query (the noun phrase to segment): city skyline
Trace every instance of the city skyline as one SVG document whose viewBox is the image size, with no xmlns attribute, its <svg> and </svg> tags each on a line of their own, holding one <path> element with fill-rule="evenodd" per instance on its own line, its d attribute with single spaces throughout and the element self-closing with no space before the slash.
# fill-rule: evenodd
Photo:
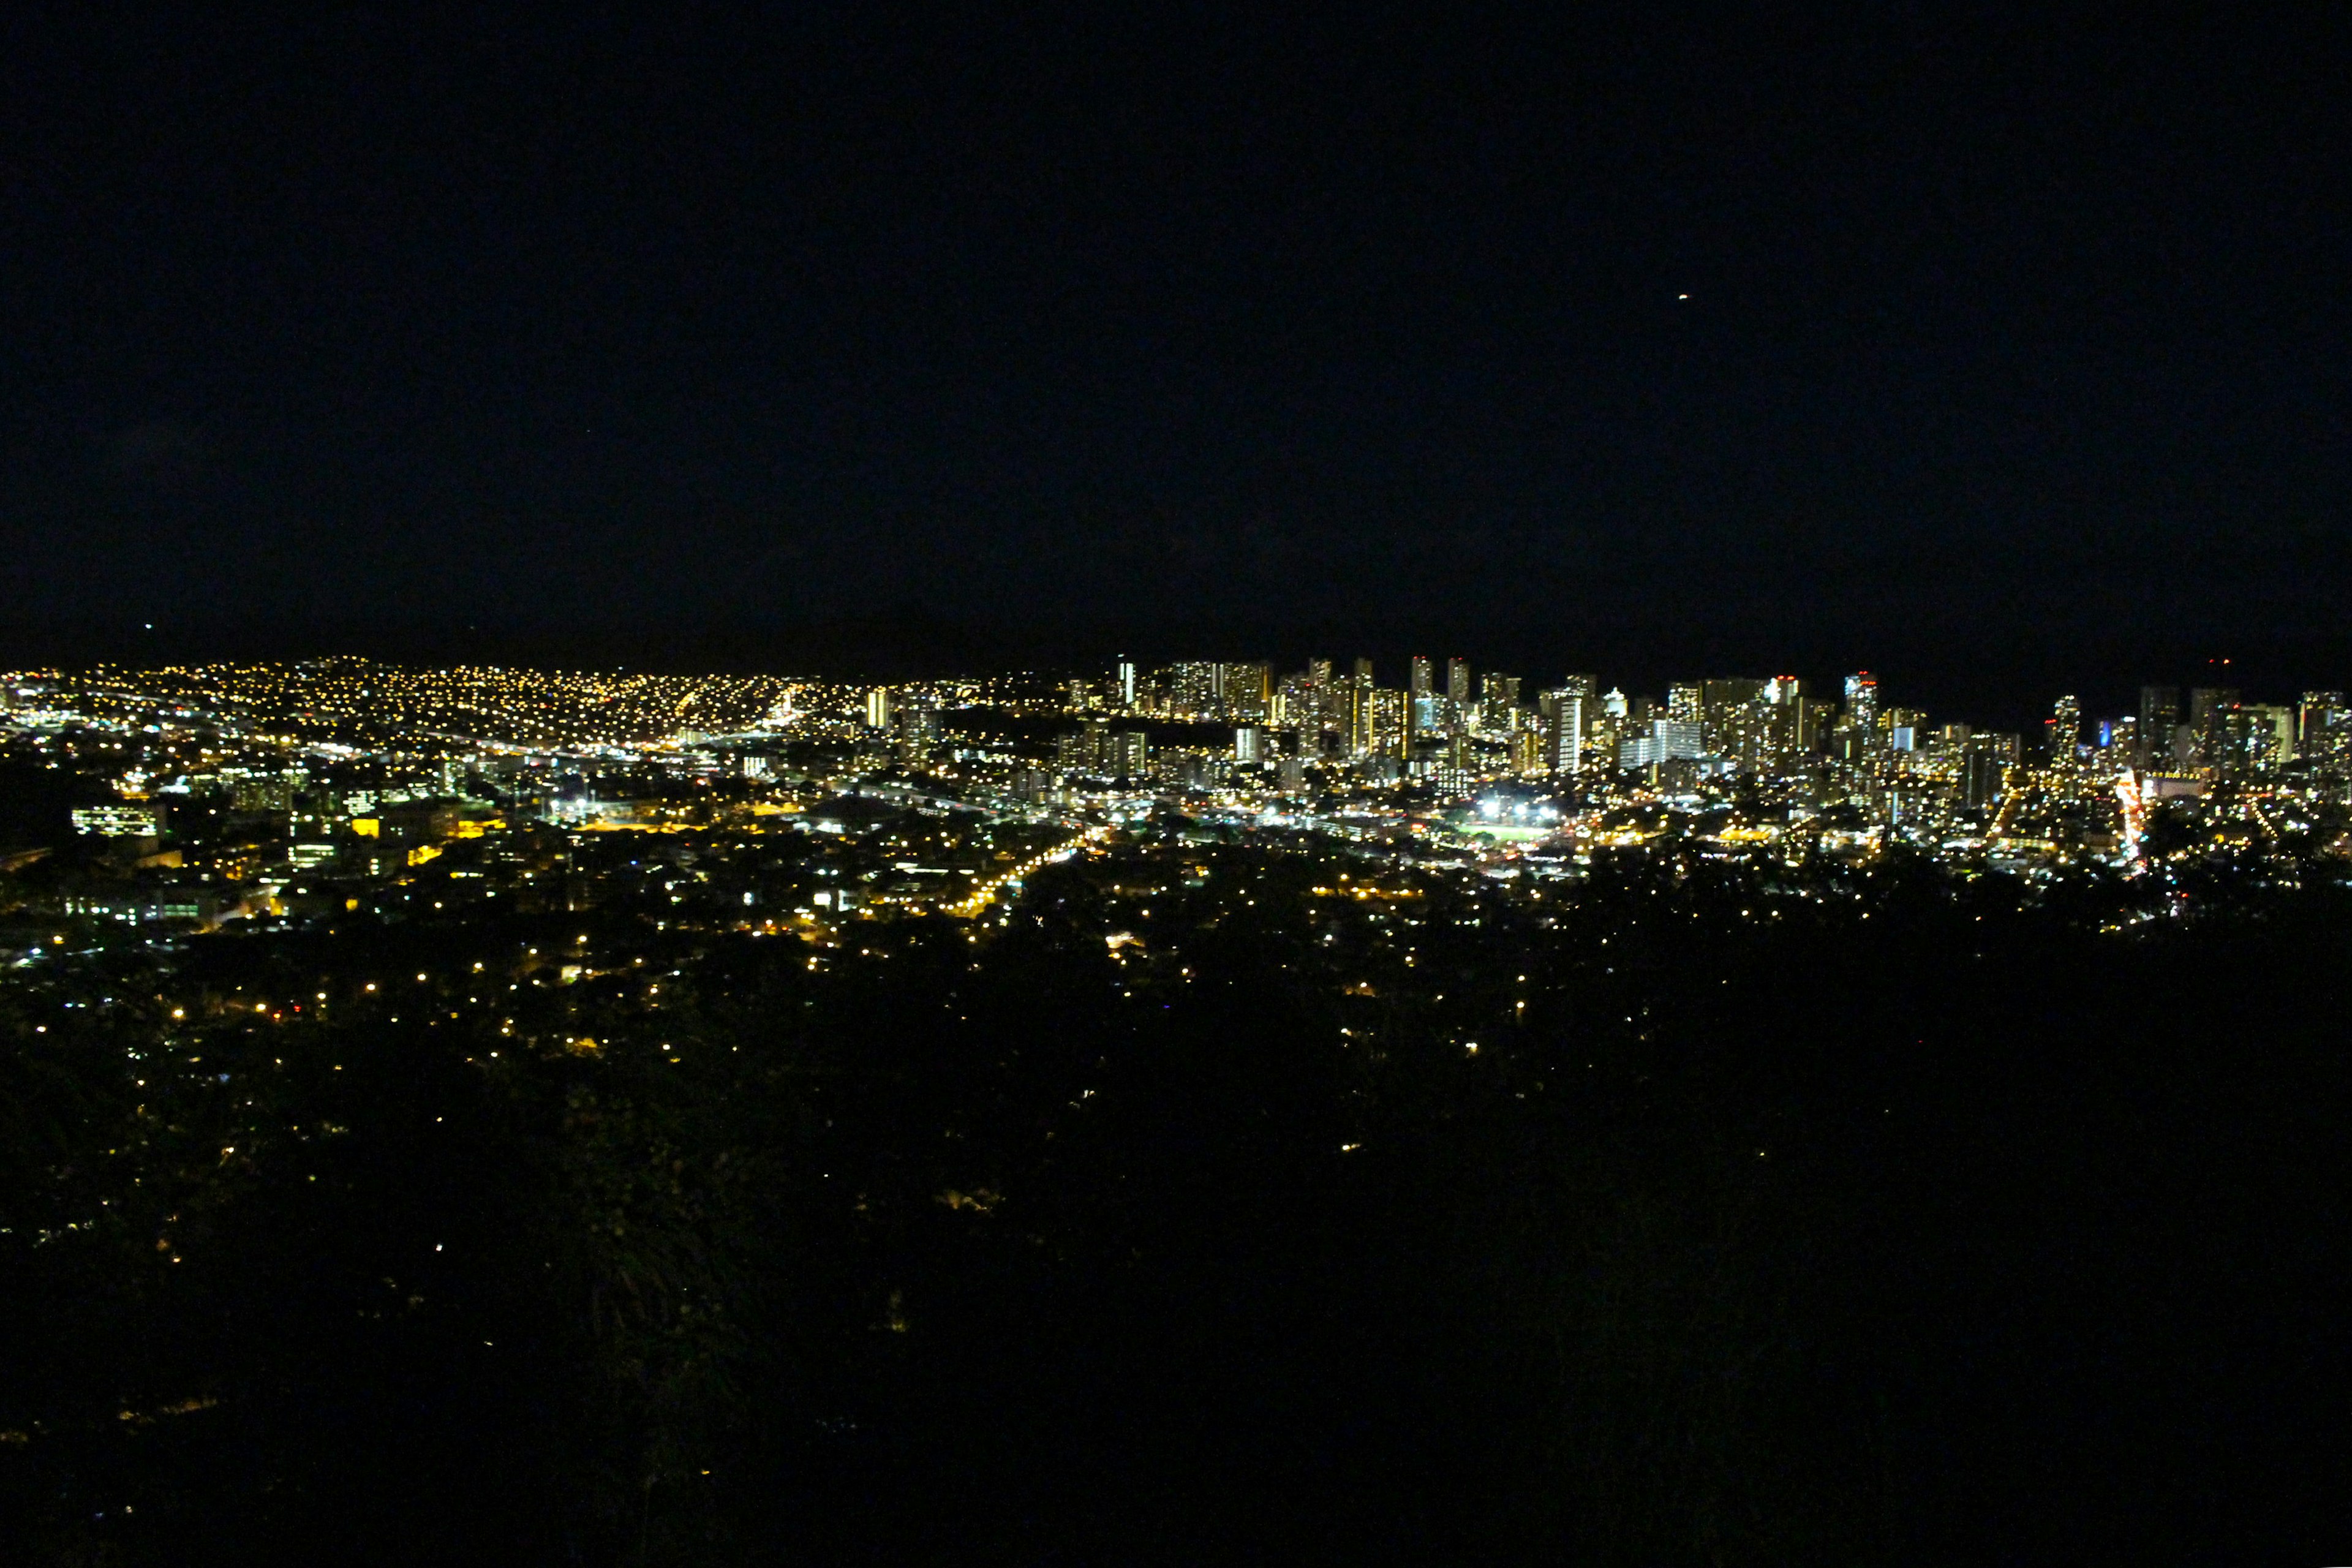
<svg viewBox="0 0 2352 1568">
<path fill-rule="evenodd" d="M 1878 5 L 875 6 L 11 5 L 0 27 L 0 1558 L 38 1568 L 434 1563 L 1538 1566 L 2352 1562 L 2352 7 Z"/>
</svg>

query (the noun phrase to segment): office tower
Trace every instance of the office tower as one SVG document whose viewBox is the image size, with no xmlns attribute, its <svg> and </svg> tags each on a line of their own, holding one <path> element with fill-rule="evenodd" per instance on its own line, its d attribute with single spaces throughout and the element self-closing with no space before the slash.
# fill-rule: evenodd
<svg viewBox="0 0 2352 1568">
<path fill-rule="evenodd" d="M 1767 749 L 1765 731 L 1769 711 L 1763 694 L 1769 683 L 1759 679 L 1717 678 L 1701 681 L 1700 713 L 1708 751 L 1717 754 L 1738 757 L 1745 763 L 1759 763 Z"/>
<path fill-rule="evenodd" d="M 2352 739 L 2352 713 L 2347 713 L 2344 693 L 2338 691 L 2305 691 L 2297 708 L 2297 754 L 2326 772 L 2339 771 L 2346 761 L 2347 741 Z"/>
<path fill-rule="evenodd" d="M 1702 726 L 1697 721 L 1667 717 L 1653 720 L 1652 730 L 1655 744 L 1655 761 L 1698 760 L 1704 752 Z"/>
<path fill-rule="evenodd" d="M 1489 711 L 1489 724 L 1493 725 L 1492 713 L 1516 709 L 1518 704 L 1521 681 L 1519 677 L 1488 672 L 1480 679 L 1481 706 Z"/>
<path fill-rule="evenodd" d="M 2165 767 L 2170 763 L 2169 741 L 2180 720 L 2180 695 L 2179 688 L 2165 686 L 2144 686 L 2140 689 L 2136 730 L 2136 762 L 2142 769 Z"/>
<path fill-rule="evenodd" d="M 1223 669 L 1223 697 L 1227 716 L 1238 722 L 1256 724 L 1266 722 L 1272 689 L 1270 666 L 1263 662 L 1226 664 Z"/>
<path fill-rule="evenodd" d="M 1130 710 L 1135 706 L 1137 689 L 1137 669 L 1132 661 L 1123 657 L 1117 662 L 1116 672 L 1119 705 Z"/>
<path fill-rule="evenodd" d="M 1581 772 L 1581 753 L 1585 725 L 1586 698 L 1582 693 L 1570 689 L 1543 694 L 1549 718 L 1546 734 L 1546 759 L 1555 776 L 1569 777 Z"/>
<path fill-rule="evenodd" d="M 1616 750 L 1617 769 L 1622 772 L 1631 772 L 1649 768 L 1658 761 L 1655 738 L 1647 731 L 1628 731 L 1618 740 Z"/>
<path fill-rule="evenodd" d="M 2240 691 L 2236 689 L 2216 688 L 2193 688 L 2189 693 L 2188 721 L 2194 741 L 2196 760 L 2210 767 L 2228 749 L 2224 715 L 2240 706 Z"/>
<path fill-rule="evenodd" d="M 1425 656 L 1412 656 L 1411 662 L 1410 692 L 1415 698 L 1431 695 L 1433 691 L 1433 678 L 1432 661 Z"/>
<path fill-rule="evenodd" d="M 1190 661 L 1175 664 L 1169 672 L 1169 685 L 1174 706 L 1173 717 L 1187 721 L 1207 721 L 1220 716 L 1223 666 L 1213 662 Z"/>
<path fill-rule="evenodd" d="M 1767 688 L 1775 684 L 1759 679 L 1745 678 L 1715 678 L 1701 682 L 1703 710 L 1711 714 L 1749 705 L 1764 696 Z M 1779 701 L 1776 695 L 1770 700 Z"/>
<path fill-rule="evenodd" d="M 890 729 L 893 708 L 892 693 L 887 687 L 876 687 L 867 692 L 866 698 L 866 725 L 867 729 L 879 731 Z"/>
<path fill-rule="evenodd" d="M 1465 658 L 1450 658 L 1447 666 L 1447 697 L 1457 708 L 1466 706 L 1471 700 L 1472 681 L 1472 670 Z"/>
<path fill-rule="evenodd" d="M 2008 773 L 2018 759 L 2018 737 L 2007 734 L 1979 733 L 1969 738 L 1964 750 L 1961 784 L 1963 805 L 1987 810 L 1997 805 L 2006 793 Z"/>
<path fill-rule="evenodd" d="M 2206 762 L 2221 779 L 2234 780 L 2271 776 L 2293 758 L 2295 710 L 2284 705 L 2241 704 L 2214 710 L 2213 731 L 2216 740 L 2207 750 Z"/>
<path fill-rule="evenodd" d="M 1410 748 L 1407 729 L 1407 693 L 1396 689 L 1371 689 L 1375 706 L 1374 739 L 1376 749 L 1384 754 L 1403 757 Z"/>
<path fill-rule="evenodd" d="M 1351 682 L 1349 696 L 1348 752 L 1349 756 L 1359 758 L 1372 754 L 1377 748 L 1378 713 L 1376 690 L 1367 683 Z"/>
<path fill-rule="evenodd" d="M 1876 680 L 1865 670 L 1847 676 L 1844 683 L 1846 727 L 1867 735 L 1874 733 L 1876 728 L 1878 693 Z"/>
<path fill-rule="evenodd" d="M 1696 725 L 1703 722 L 1704 689 L 1700 683 L 1675 683 L 1669 687 L 1667 701 L 1667 716 L 1676 721 Z"/>
<path fill-rule="evenodd" d="M 927 761 L 939 738 L 939 724 L 937 712 L 926 706 L 909 706 L 896 715 L 897 750 L 899 761 L 908 766 L 917 766 Z"/>
<path fill-rule="evenodd" d="M 2053 706 L 2053 717 L 2045 721 L 2047 733 L 2046 752 L 2052 763 L 2071 767 L 2075 761 L 2081 738 L 2081 721 L 2077 699 L 2073 694 L 2058 697 Z"/>
<path fill-rule="evenodd" d="M 1261 766 L 1267 758 L 1266 734 L 1262 728 L 1252 724 L 1235 728 L 1233 752 L 1234 763 L 1248 767 Z"/>
<path fill-rule="evenodd" d="M 1055 742 L 1056 767 L 1065 773 L 1097 773 L 1105 769 L 1106 728 L 1099 720 L 1088 720 L 1079 731 L 1057 736 Z"/>
</svg>

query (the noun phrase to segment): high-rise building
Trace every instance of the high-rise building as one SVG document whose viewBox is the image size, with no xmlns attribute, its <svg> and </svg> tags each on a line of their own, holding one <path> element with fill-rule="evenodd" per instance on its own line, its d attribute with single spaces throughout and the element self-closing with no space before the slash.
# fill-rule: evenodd
<svg viewBox="0 0 2352 1568">
<path fill-rule="evenodd" d="M 1517 708 L 1521 685 L 1520 677 L 1488 671 L 1480 678 L 1481 707 L 1492 712 L 1504 711 Z"/>
<path fill-rule="evenodd" d="M 1348 752 L 1352 757 L 1360 758 L 1372 754 L 1379 749 L 1377 690 L 1368 684 L 1350 681 L 1348 739 Z"/>
<path fill-rule="evenodd" d="M 1767 721 L 1769 713 L 1762 694 L 1768 683 L 1759 678 L 1717 678 L 1702 681 L 1700 712 L 1709 752 L 1737 758 L 1748 766 L 1759 764 L 1768 750 Z"/>
<path fill-rule="evenodd" d="M 1546 761 L 1555 776 L 1569 777 L 1581 772 L 1582 742 L 1585 731 L 1586 697 L 1582 692 L 1565 689 L 1544 694 L 1547 711 Z"/>
<path fill-rule="evenodd" d="M 1178 663 L 1168 671 L 1169 688 L 1173 702 L 1173 717 L 1185 721 L 1204 721 L 1222 716 L 1223 708 L 1222 691 L 1224 666 L 1212 661 L 1190 661 Z"/>
<path fill-rule="evenodd" d="M 1702 681 L 1703 707 L 1708 712 L 1718 712 L 1747 705 L 1759 700 L 1771 683 L 1760 679 L 1746 678 L 1716 678 Z"/>
<path fill-rule="evenodd" d="M 1228 663 L 1223 669 L 1223 695 L 1227 716 L 1237 722 L 1255 724 L 1267 722 L 1272 688 L 1272 670 L 1268 663 Z"/>
<path fill-rule="evenodd" d="M 893 696 L 888 687 L 876 687 L 867 691 L 865 701 L 866 725 L 867 729 L 878 731 L 886 731 L 890 728 L 893 710 Z"/>
<path fill-rule="evenodd" d="M 2304 691 L 2298 704 L 2298 740 L 2318 741 L 2325 731 L 2336 726 L 2337 717 L 2345 711 L 2346 704 L 2344 693 L 2336 690 Z"/>
<path fill-rule="evenodd" d="M 906 707 L 896 715 L 895 723 L 898 756 L 902 764 L 912 767 L 924 764 L 940 738 L 939 716 L 932 708 L 919 704 Z"/>
<path fill-rule="evenodd" d="M 1980 732 L 1969 737 L 1963 753 L 1961 788 L 1963 805 L 1987 810 L 1999 804 L 2006 793 L 2008 773 L 2019 760 L 2019 740 L 2015 735 Z"/>
<path fill-rule="evenodd" d="M 1704 753 L 1704 742 L 1701 724 L 1696 721 L 1668 717 L 1653 721 L 1652 728 L 1656 745 L 1656 761 L 1698 760 Z"/>
<path fill-rule="evenodd" d="M 1874 734 L 1876 729 L 1878 698 L 1877 682 L 1866 670 L 1847 676 L 1844 683 L 1846 727 L 1867 735 Z"/>
<path fill-rule="evenodd" d="M 1407 754 L 1409 748 L 1407 694 L 1401 689 L 1374 688 L 1372 691 L 1375 710 L 1374 742 L 1376 750 L 1385 755 L 1401 758 Z"/>
<path fill-rule="evenodd" d="M 2169 745 L 2173 732 L 2180 721 L 2180 692 L 2176 686 L 2143 686 L 2140 689 L 2135 732 L 2135 761 L 2139 769 L 2161 768 L 2170 764 Z"/>
<path fill-rule="evenodd" d="M 1678 722 L 1696 724 L 1703 723 L 1704 707 L 1704 688 L 1701 683 L 1675 683 L 1668 688 L 1667 716 Z"/>
<path fill-rule="evenodd" d="M 2055 700 L 2052 718 L 2046 721 L 2046 755 L 2053 764 L 2070 767 L 2074 763 L 2081 740 L 2081 723 L 2079 703 L 2074 695 L 2063 695 Z"/>
<path fill-rule="evenodd" d="M 1416 698 L 1433 694 L 1433 667 L 1429 657 L 1413 655 L 1411 661 L 1410 693 Z"/>
<path fill-rule="evenodd" d="M 1466 707 L 1471 700 L 1472 686 L 1472 671 L 1466 660 L 1460 658 L 1450 658 L 1447 666 L 1447 698 L 1456 708 Z"/>
<path fill-rule="evenodd" d="M 2263 775 L 2273 774 L 2296 756 L 2296 710 L 2284 705 L 2256 704 L 2244 709 L 2249 717 L 2248 752 L 2253 773 Z"/>
<path fill-rule="evenodd" d="M 1248 767 L 1261 766 L 1268 756 L 1265 730 L 1255 725 L 1244 725 L 1235 728 L 1233 752 L 1234 763 Z"/>
<path fill-rule="evenodd" d="M 2196 760 L 2206 766 L 2217 766 L 2228 749 L 2225 714 L 2240 706 L 2240 691 L 2236 689 L 2214 688 L 2195 688 L 2190 689 L 2187 720 L 2194 741 Z"/>
<path fill-rule="evenodd" d="M 1116 679 L 1118 689 L 1118 700 L 1121 707 L 1131 710 L 1135 706 L 1137 694 L 1137 668 L 1131 660 L 1122 657 L 1116 664 Z"/>
</svg>

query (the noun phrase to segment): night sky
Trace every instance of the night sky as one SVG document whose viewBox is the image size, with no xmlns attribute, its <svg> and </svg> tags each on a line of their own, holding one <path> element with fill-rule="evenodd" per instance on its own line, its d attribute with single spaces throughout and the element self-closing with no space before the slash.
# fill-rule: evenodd
<svg viewBox="0 0 2352 1568">
<path fill-rule="evenodd" d="M 1538 6 L 1480 18 L 1429 5 L 1269 21 L 1266 7 L 476 6 L 124 7 L 17 4 L 0 21 L 0 510 L 14 636 L 280 637 L 289 646 L 390 634 L 751 647 L 854 623 L 867 647 L 956 636 L 1216 653 L 1461 651 L 1558 668 L 1908 658 L 1948 688 L 1967 669 L 2167 658 L 2325 642 L 2352 603 L 2347 12 L 2330 7 L 2134 6 L 2075 27 L 2034 6 Z"/>
</svg>

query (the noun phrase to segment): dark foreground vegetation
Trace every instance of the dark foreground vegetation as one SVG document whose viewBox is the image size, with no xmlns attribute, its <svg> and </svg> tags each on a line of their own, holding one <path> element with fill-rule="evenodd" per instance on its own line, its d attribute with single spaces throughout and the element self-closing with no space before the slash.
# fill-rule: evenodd
<svg viewBox="0 0 2352 1568">
<path fill-rule="evenodd" d="M 2116 931 L 2099 890 L 2043 899 L 1902 866 L 1801 877 L 1641 858 L 1603 868 L 1572 908 L 1487 891 L 1318 898 L 1317 862 L 1228 849 L 1150 885 L 1150 855 L 1044 876 L 1004 927 L 868 921 L 844 946 L 580 927 L 620 976 L 564 988 L 564 1043 L 478 1006 L 470 986 L 555 931 L 469 923 L 199 941 L 167 985 L 132 951 L 0 993 L 0 1554 L 22 1563 L 1642 1563 L 2341 1562 L 2352 1549 L 2352 916 L 2333 893 L 2284 889 Z"/>
</svg>

